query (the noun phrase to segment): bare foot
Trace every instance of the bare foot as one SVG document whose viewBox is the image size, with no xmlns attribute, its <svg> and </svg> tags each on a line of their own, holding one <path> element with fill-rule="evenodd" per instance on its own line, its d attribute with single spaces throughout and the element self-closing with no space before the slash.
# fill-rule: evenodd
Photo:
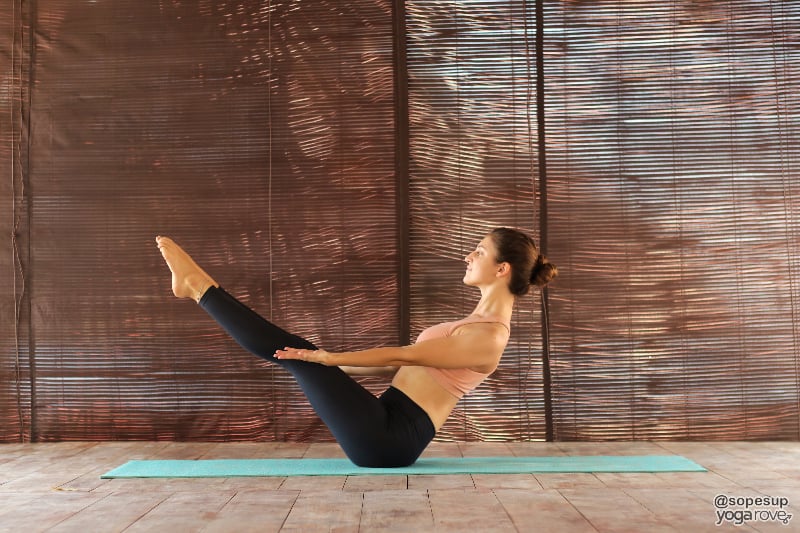
<svg viewBox="0 0 800 533">
<path fill-rule="evenodd" d="M 218 283 L 195 263 L 191 257 L 178 245 L 168 237 L 157 236 L 156 241 L 159 249 L 172 273 L 172 291 L 177 298 L 191 298 L 198 302 L 208 288 L 212 286 L 219 287 Z"/>
</svg>

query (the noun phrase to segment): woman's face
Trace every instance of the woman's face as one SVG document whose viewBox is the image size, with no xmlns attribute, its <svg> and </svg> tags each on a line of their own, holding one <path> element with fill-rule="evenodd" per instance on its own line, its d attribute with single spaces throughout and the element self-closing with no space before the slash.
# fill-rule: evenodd
<svg viewBox="0 0 800 533">
<path fill-rule="evenodd" d="M 476 247 L 476 249 L 466 256 L 464 260 L 467 264 L 466 271 L 463 281 L 466 285 L 473 286 L 479 286 L 489 284 L 497 280 L 498 266 L 496 259 L 496 249 L 491 236 L 486 236 Z"/>
</svg>

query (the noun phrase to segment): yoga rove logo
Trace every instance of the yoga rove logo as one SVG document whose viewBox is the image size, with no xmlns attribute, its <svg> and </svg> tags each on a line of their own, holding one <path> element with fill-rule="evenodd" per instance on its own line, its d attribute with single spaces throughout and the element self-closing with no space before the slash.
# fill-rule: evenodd
<svg viewBox="0 0 800 533">
<path fill-rule="evenodd" d="M 719 494 L 714 499 L 714 506 L 716 510 L 716 526 L 728 523 L 737 526 L 753 522 L 778 522 L 785 525 L 789 523 L 793 516 L 784 508 L 790 504 L 788 498 L 767 496 L 757 497 L 741 497 Z"/>
</svg>

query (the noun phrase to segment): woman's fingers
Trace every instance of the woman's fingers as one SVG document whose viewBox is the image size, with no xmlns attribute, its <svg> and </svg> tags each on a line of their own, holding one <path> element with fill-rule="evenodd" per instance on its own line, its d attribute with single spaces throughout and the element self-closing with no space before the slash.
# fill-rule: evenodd
<svg viewBox="0 0 800 533">
<path fill-rule="evenodd" d="M 278 359 L 299 359 L 299 350 L 293 349 L 287 347 L 281 350 L 277 350 L 274 355 Z"/>
<path fill-rule="evenodd" d="M 328 352 L 321 350 L 296 349 L 296 348 L 287 347 L 283 349 L 275 351 L 275 358 L 283 360 L 289 359 L 300 360 L 324 364 L 328 364 L 327 361 Z"/>
<path fill-rule="evenodd" d="M 313 360 L 312 356 L 314 352 L 309 350 L 286 347 L 284 349 L 275 351 L 275 357 L 278 359 L 286 359 L 309 360 Z"/>
</svg>

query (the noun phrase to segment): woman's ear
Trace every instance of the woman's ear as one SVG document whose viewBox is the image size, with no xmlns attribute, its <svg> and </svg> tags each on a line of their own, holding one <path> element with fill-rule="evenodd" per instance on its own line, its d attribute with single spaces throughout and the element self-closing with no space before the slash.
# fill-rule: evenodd
<svg viewBox="0 0 800 533">
<path fill-rule="evenodd" d="M 510 275 L 511 271 L 511 268 L 509 263 L 507 262 L 503 262 L 498 265 L 497 270 L 497 275 L 498 277 L 502 277 Z"/>
</svg>

